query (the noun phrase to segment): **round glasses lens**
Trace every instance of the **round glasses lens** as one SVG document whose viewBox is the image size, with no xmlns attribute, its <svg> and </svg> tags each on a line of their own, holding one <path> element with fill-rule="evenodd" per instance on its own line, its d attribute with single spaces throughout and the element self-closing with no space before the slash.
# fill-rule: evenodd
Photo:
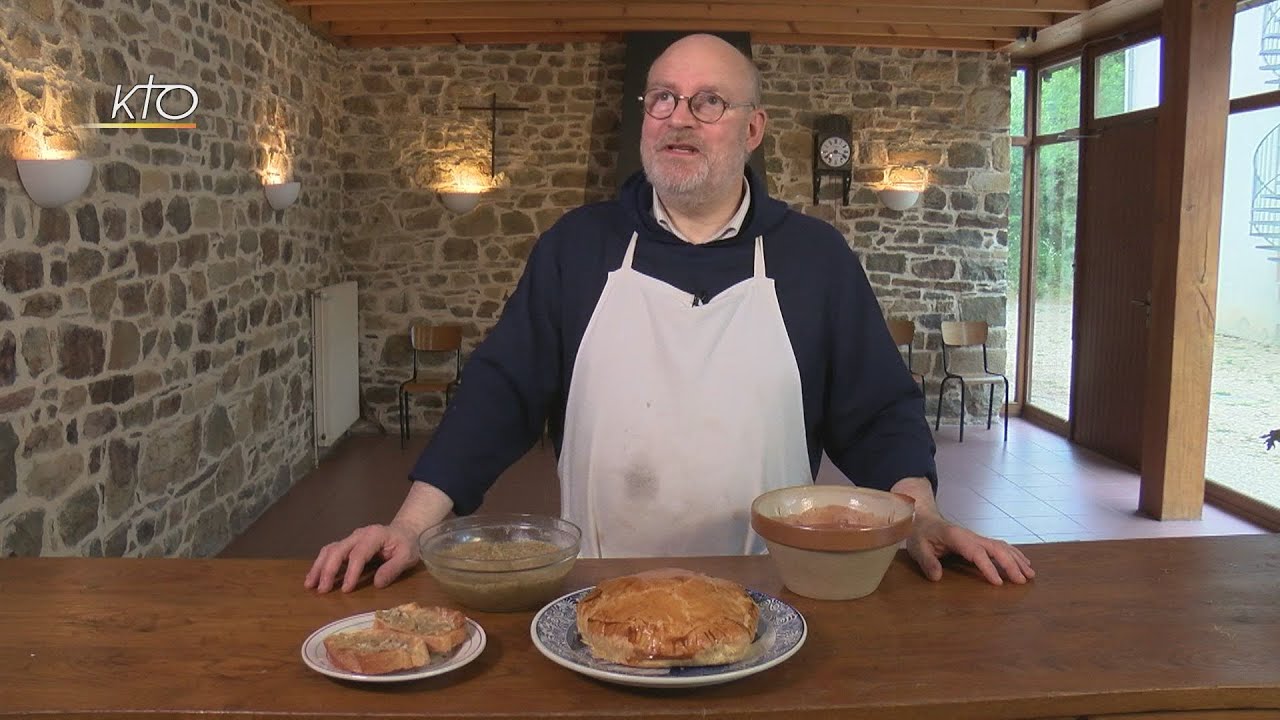
<svg viewBox="0 0 1280 720">
<path fill-rule="evenodd" d="M 654 90 L 645 95 L 644 102 L 647 113 L 657 119 L 664 119 L 672 114 L 674 110 L 676 102 L 674 95 L 667 91 L 659 90 Z"/>
<path fill-rule="evenodd" d="M 724 115 L 726 107 L 725 101 L 719 96 L 713 93 L 705 92 L 700 92 L 690 98 L 691 109 L 696 118 L 704 122 L 716 122 Z"/>
</svg>

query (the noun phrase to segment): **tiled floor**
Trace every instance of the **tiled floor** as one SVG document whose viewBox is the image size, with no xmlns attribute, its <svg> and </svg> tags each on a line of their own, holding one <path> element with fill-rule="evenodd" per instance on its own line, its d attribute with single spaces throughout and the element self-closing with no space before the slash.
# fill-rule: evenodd
<svg viewBox="0 0 1280 720">
<path fill-rule="evenodd" d="M 1002 442 L 998 424 L 988 431 L 978 426 L 966 428 L 965 442 L 956 442 L 957 427 L 943 427 L 936 435 L 940 479 L 939 502 L 944 514 L 978 532 L 1016 543 L 1171 536 L 1261 533 L 1266 531 L 1209 505 L 1199 521 L 1160 522 L 1136 515 L 1139 479 L 1135 473 L 1072 445 L 1059 437 L 1015 418 L 1011 423 L 1008 444 Z M 327 542 L 340 538 L 361 525 L 390 520 L 407 490 L 407 474 L 426 440 L 418 436 L 402 451 L 395 436 L 349 438 L 343 441 L 313 474 L 301 481 L 221 553 L 225 556 L 260 557 L 312 557 Z M 537 446 L 502 475 L 488 494 L 481 512 L 518 512 L 557 513 L 560 499 L 551 447 Z M 819 482 L 845 482 L 842 475 L 827 462 L 819 471 Z"/>
<path fill-rule="evenodd" d="M 1019 543 L 1098 539 L 1263 533 L 1268 531 L 1206 503 L 1200 521 L 1156 521 L 1137 514 L 1139 479 L 1134 471 L 1073 445 L 1061 437 L 1015 418 L 1010 424 L 1008 444 L 1002 442 L 1000 428 L 967 427 L 963 444 L 957 441 L 957 427 L 944 427 L 935 434 L 940 482 L 938 497 L 943 513 L 980 533 Z"/>
</svg>

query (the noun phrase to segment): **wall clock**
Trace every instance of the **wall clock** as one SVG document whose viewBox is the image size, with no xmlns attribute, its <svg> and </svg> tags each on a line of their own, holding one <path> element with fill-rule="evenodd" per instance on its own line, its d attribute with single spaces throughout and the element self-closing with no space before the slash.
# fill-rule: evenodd
<svg viewBox="0 0 1280 720">
<path fill-rule="evenodd" d="M 822 115 L 815 120 L 813 128 L 814 141 L 813 174 L 813 192 L 814 204 L 818 204 L 822 178 L 832 176 L 840 178 L 842 185 L 842 205 L 848 205 L 853 159 L 851 124 L 847 117 L 840 115 Z"/>
</svg>

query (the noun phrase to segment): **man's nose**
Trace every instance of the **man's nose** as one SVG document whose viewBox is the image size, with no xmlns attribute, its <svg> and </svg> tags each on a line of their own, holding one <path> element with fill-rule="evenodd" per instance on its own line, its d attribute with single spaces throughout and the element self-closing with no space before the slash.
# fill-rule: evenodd
<svg viewBox="0 0 1280 720">
<path fill-rule="evenodd" d="M 686 98 L 682 98 L 677 100 L 675 108 L 672 114 L 667 120 L 672 124 L 683 127 L 691 127 L 696 125 L 697 121 L 693 114 L 691 104 L 691 99 Z"/>
</svg>

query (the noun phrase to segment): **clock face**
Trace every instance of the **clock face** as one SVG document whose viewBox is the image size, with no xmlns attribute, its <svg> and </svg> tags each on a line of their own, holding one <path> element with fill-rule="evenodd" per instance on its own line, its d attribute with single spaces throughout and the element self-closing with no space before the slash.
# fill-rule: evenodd
<svg viewBox="0 0 1280 720">
<path fill-rule="evenodd" d="M 819 150 L 819 156 L 828 167 L 842 167 L 849 162 L 851 153 L 849 144 L 844 138 L 836 137 L 829 137 L 821 143 Z"/>
</svg>

